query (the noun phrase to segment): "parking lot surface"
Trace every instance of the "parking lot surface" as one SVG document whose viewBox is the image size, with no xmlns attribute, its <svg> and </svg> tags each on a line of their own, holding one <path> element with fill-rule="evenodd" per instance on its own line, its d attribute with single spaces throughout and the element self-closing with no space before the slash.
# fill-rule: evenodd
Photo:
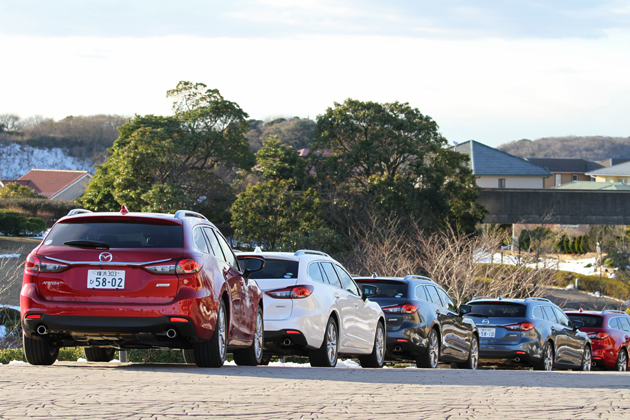
<svg viewBox="0 0 630 420">
<path fill-rule="evenodd" d="M 547 372 L 496 370 L 471 371 L 450 369 L 358 369 L 346 368 L 248 367 L 226 366 L 220 369 L 203 369 L 188 365 L 58 362 L 48 367 L 14 364 L 0 366 L 0 419 L 58 419 L 90 417 L 94 419 L 169 419 L 227 417 L 242 419 L 369 419 L 398 417 L 408 419 L 447 419 L 458 418 L 509 419 L 630 419 L 630 372 Z"/>
</svg>

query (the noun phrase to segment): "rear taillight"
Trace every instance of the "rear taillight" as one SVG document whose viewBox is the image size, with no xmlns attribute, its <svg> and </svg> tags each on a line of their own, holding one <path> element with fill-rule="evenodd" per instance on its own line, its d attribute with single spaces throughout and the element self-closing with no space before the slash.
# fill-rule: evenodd
<svg viewBox="0 0 630 420">
<path fill-rule="evenodd" d="M 592 333 L 588 333 L 588 337 L 591 339 L 600 340 L 606 339 L 610 337 L 609 334 L 608 334 L 604 332 L 596 332 L 598 333 L 593 332 Z"/>
<path fill-rule="evenodd" d="M 44 261 L 40 260 L 40 258 L 35 255 L 29 254 L 26 261 L 25 266 L 25 271 L 32 272 L 59 272 L 64 270 L 69 267 L 67 264 L 59 263 L 51 263 Z"/>
<path fill-rule="evenodd" d="M 176 265 L 174 264 L 167 264 L 163 265 L 157 265 L 145 266 L 144 268 L 148 271 L 155 274 L 175 274 L 176 270 Z"/>
<path fill-rule="evenodd" d="M 268 295 L 274 298 L 279 299 L 301 299 L 309 297 L 314 291 L 314 287 L 310 285 L 299 285 L 265 292 Z"/>
<path fill-rule="evenodd" d="M 201 268 L 201 265 L 192 259 L 184 259 L 179 261 L 176 268 L 176 272 L 179 274 L 189 274 L 199 272 Z"/>
<path fill-rule="evenodd" d="M 404 303 L 406 304 L 383 307 L 380 309 L 382 309 L 384 313 L 393 314 L 410 314 L 415 313 L 418 309 L 419 308 L 414 305 L 409 303 Z"/>
<path fill-rule="evenodd" d="M 507 329 L 507 330 L 514 331 L 529 331 L 533 329 L 534 329 L 535 325 L 531 323 L 527 322 L 522 322 L 522 323 L 506 325 L 503 327 Z"/>
</svg>

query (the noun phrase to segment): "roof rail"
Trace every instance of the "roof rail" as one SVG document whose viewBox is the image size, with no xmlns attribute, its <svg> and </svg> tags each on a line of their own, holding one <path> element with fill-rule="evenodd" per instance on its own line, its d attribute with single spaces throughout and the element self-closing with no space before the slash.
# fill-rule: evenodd
<svg viewBox="0 0 630 420">
<path fill-rule="evenodd" d="M 194 217 L 206 220 L 207 221 L 208 219 L 203 215 L 197 212 L 186 210 L 179 210 L 175 213 L 174 218 L 180 219 L 186 217 Z"/>
<path fill-rule="evenodd" d="M 539 297 L 527 297 L 529 298 L 525 298 L 524 301 L 533 301 L 531 300 L 538 301 L 542 301 L 551 303 L 552 302 L 548 299 Z"/>
<path fill-rule="evenodd" d="M 92 211 L 86 209 L 82 209 L 76 208 L 78 209 L 72 209 L 68 212 L 67 216 L 70 216 L 78 214 L 88 213 L 92 213 Z"/>
<path fill-rule="evenodd" d="M 616 313 L 623 314 L 627 315 L 627 313 L 623 311 L 617 310 L 605 310 L 601 312 L 604 313 Z"/>
<path fill-rule="evenodd" d="M 299 250 L 294 253 L 294 256 L 309 255 L 317 255 L 326 257 L 331 258 L 328 254 L 325 253 L 320 251 L 310 250 Z"/>
<path fill-rule="evenodd" d="M 434 282 L 433 280 L 425 276 L 417 275 L 408 275 L 403 278 L 403 280 L 409 281 L 407 280 L 428 280 Z"/>
</svg>

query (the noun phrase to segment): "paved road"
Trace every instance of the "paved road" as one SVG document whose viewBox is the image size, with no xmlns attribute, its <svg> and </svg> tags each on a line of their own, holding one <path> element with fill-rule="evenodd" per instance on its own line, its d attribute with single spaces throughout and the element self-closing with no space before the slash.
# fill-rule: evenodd
<svg viewBox="0 0 630 420">
<path fill-rule="evenodd" d="M 50 367 L 38 367 L 22 364 L 0 365 L 0 419 L 33 419 L 84 418 L 88 416 L 94 419 L 170 419 L 224 417 L 247 419 L 373 419 L 391 418 L 422 419 L 480 418 L 487 419 L 630 419 L 630 373 L 597 372 L 471 371 L 443 369 L 343 369 L 225 366 L 220 369 L 201 369 L 191 365 L 153 365 L 58 362 Z"/>
</svg>

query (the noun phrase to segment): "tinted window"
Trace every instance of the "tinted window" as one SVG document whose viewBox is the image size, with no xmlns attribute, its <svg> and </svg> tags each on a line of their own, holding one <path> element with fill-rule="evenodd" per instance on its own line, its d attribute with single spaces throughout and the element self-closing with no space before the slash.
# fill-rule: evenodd
<svg viewBox="0 0 630 420">
<path fill-rule="evenodd" d="M 472 311 L 467 315 L 473 315 L 487 317 L 525 317 L 526 313 L 526 306 L 521 304 L 504 302 L 506 303 L 479 303 L 469 302 L 468 304 L 472 307 Z"/>
<path fill-rule="evenodd" d="M 239 269 L 240 265 L 238 264 L 237 260 L 226 241 L 222 236 L 216 232 L 214 232 L 217 239 L 225 257 L 225 261 L 229 263 L 233 267 Z"/>
<path fill-rule="evenodd" d="M 420 286 L 416 286 L 415 291 L 415 295 L 417 299 L 425 301 L 428 301 L 425 291 L 424 287 Z"/>
<path fill-rule="evenodd" d="M 603 318 L 599 316 L 579 315 L 567 315 L 571 321 L 583 321 L 583 328 L 601 328 L 603 324 Z"/>
<path fill-rule="evenodd" d="M 569 327 L 570 325 L 569 319 L 567 317 L 559 308 L 554 307 L 552 308 L 560 324 L 564 326 Z"/>
<path fill-rule="evenodd" d="M 540 319 L 545 319 L 542 309 L 540 306 L 536 306 L 533 310 L 532 313 L 533 317 Z"/>
<path fill-rule="evenodd" d="M 328 283 L 324 279 L 322 274 L 318 263 L 311 263 L 309 266 L 308 270 L 308 274 L 311 279 L 315 281 L 323 283 Z"/>
<path fill-rule="evenodd" d="M 436 288 L 432 286 L 425 286 L 425 289 L 429 298 L 429 302 L 430 301 L 439 306 L 443 306 L 439 298 Z"/>
<path fill-rule="evenodd" d="M 344 289 L 349 292 L 357 296 L 361 295 L 357 286 L 349 275 L 338 265 L 333 265 L 340 279 Z"/>
<path fill-rule="evenodd" d="M 321 266 L 327 278 L 329 283 L 340 288 L 342 288 L 342 286 L 340 281 L 331 263 L 321 263 Z"/>
<path fill-rule="evenodd" d="M 618 320 L 622 330 L 629 332 L 630 332 L 630 321 L 628 317 L 620 317 Z"/>
<path fill-rule="evenodd" d="M 443 303 L 443 306 L 452 310 L 456 309 L 454 304 L 453 302 L 444 290 L 438 288 L 438 293 Z"/>
<path fill-rule="evenodd" d="M 558 321 L 553 312 L 552 308 L 548 306 L 543 306 L 543 310 L 545 315 L 545 319 L 554 323 L 558 323 Z"/>
<path fill-rule="evenodd" d="M 205 253 L 209 253 L 208 248 L 201 228 L 195 228 L 193 231 L 193 241 L 196 248 L 201 251 Z"/>
<path fill-rule="evenodd" d="M 265 266 L 261 271 L 255 272 L 250 274 L 250 279 L 270 279 L 293 278 L 297 278 L 298 273 L 299 263 L 295 261 L 272 259 L 267 258 L 266 261 Z"/>
<path fill-rule="evenodd" d="M 405 298 L 407 295 L 407 291 L 408 287 L 407 283 L 397 281 L 381 280 L 376 281 L 364 280 L 356 280 L 360 284 L 368 284 L 374 286 L 378 288 L 378 293 L 370 297 L 370 299 L 375 298 Z"/>
</svg>

